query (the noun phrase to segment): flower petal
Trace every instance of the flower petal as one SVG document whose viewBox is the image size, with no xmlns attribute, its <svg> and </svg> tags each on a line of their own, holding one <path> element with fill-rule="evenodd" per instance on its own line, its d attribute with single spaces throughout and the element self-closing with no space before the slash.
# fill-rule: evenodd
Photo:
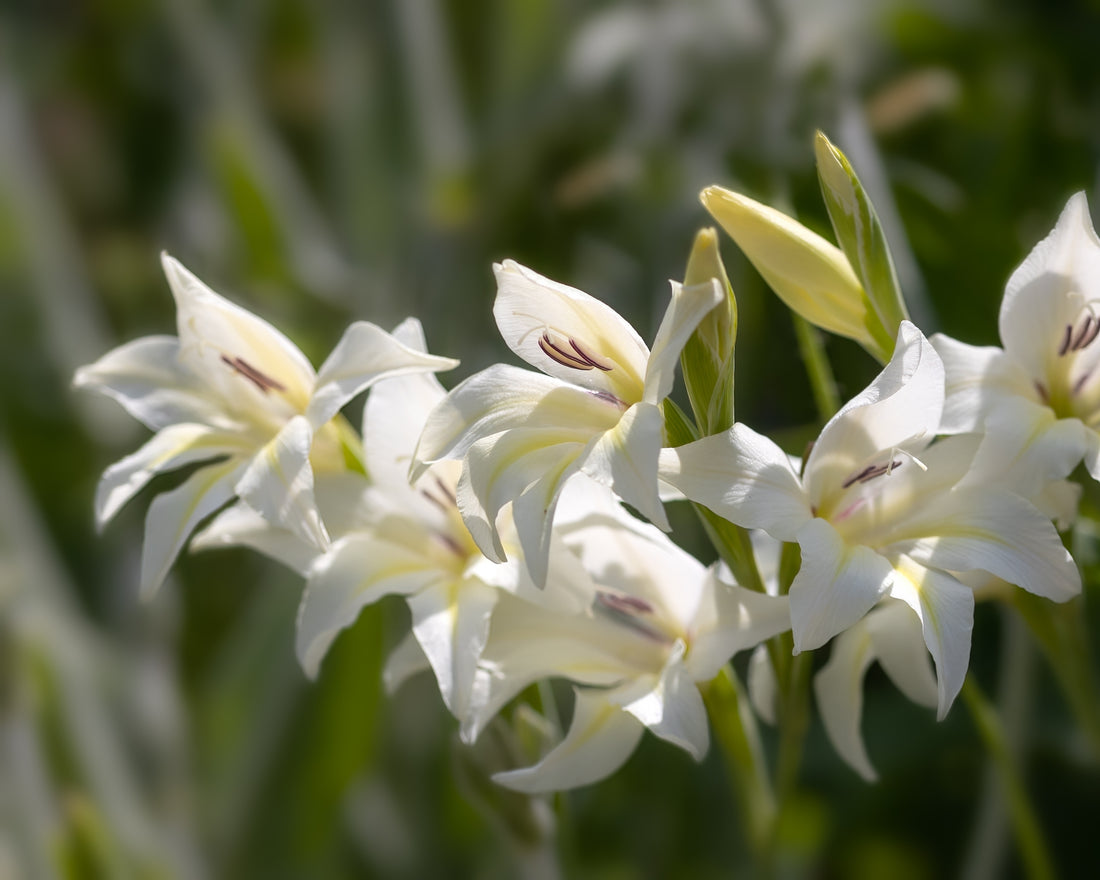
<svg viewBox="0 0 1100 880">
<path fill-rule="evenodd" d="M 632 715 L 610 701 L 608 692 L 576 688 L 573 719 L 567 736 L 539 762 L 531 767 L 494 774 L 493 780 L 503 786 L 520 792 L 535 793 L 568 789 L 596 782 L 608 776 L 624 764 L 634 750 L 644 731 L 643 725 Z"/>
<path fill-rule="evenodd" d="M 847 403 L 824 427 L 806 461 L 804 482 L 812 505 L 820 510 L 825 499 L 842 491 L 852 476 L 884 453 L 897 448 L 914 454 L 928 445 L 937 432 L 944 402 L 944 370 L 938 354 L 913 324 L 904 320 L 900 326 L 894 355 L 884 369 L 866 389 Z"/>
<path fill-rule="evenodd" d="M 405 681 L 417 674 L 432 669 L 414 633 L 409 631 L 389 654 L 383 672 L 383 682 L 386 692 L 391 695 L 397 691 Z"/>
<path fill-rule="evenodd" d="M 623 413 L 621 408 L 614 403 L 550 377 L 499 363 L 468 378 L 453 389 L 433 410 L 426 421 L 415 456 L 412 478 L 417 479 L 430 463 L 444 458 L 463 459 L 472 445 L 482 439 L 515 428 L 569 428 L 590 437 L 602 433 L 615 425 Z"/>
<path fill-rule="evenodd" d="M 672 292 L 670 301 L 657 332 L 646 368 L 645 378 L 644 401 L 657 405 L 672 392 L 675 370 L 682 350 L 699 322 L 725 298 L 725 292 L 720 282 L 715 278 L 706 283 L 686 287 L 676 282 L 671 282 Z"/>
<path fill-rule="evenodd" d="M 1100 282 L 1100 243 L 1092 226 L 1085 193 L 1076 193 L 1068 202 L 1052 232 L 1036 246 L 1008 281 L 999 316 L 999 332 L 1006 351 L 1031 376 L 1037 378 L 1047 377 L 1058 370 L 1059 350 L 1067 326 L 1076 327 L 1089 294 Z"/>
<path fill-rule="evenodd" d="M 988 414 L 1005 401 L 1020 395 L 1039 402 L 1039 395 L 1033 383 L 1021 367 L 997 347 L 979 347 L 960 342 L 943 334 L 934 334 L 929 340 L 943 361 L 945 374 L 945 402 L 939 432 L 949 434 L 980 430 Z"/>
<path fill-rule="evenodd" d="M 107 468 L 97 486 L 95 504 L 97 526 L 102 528 L 120 508 L 144 487 L 155 475 L 189 464 L 224 455 L 240 455 L 248 450 L 238 437 L 197 424 L 186 423 L 164 427 L 138 450 Z"/>
<path fill-rule="evenodd" d="M 678 641 L 652 688 L 638 696 L 634 687 L 629 686 L 618 689 L 620 693 L 630 693 L 629 701 L 622 701 L 623 709 L 632 715 L 659 737 L 684 749 L 697 761 L 701 761 L 710 745 L 706 710 L 700 693 L 683 662 L 686 647 L 683 641 Z"/>
<path fill-rule="evenodd" d="M 352 625 L 363 608 L 386 595 L 408 595 L 427 588 L 447 577 L 447 573 L 434 566 L 431 560 L 406 548 L 378 538 L 367 531 L 341 538 L 313 565 L 298 611 L 296 645 L 297 654 L 304 671 L 311 678 L 316 676 L 323 658 L 332 642 L 341 630 Z"/>
<path fill-rule="evenodd" d="M 281 563 L 304 577 L 318 555 L 318 549 L 291 532 L 274 526 L 247 504 L 240 502 L 226 508 L 219 513 L 201 530 L 194 535 L 189 546 L 191 552 L 212 549 L 239 546 L 247 547 Z"/>
<path fill-rule="evenodd" d="M 305 415 L 315 430 L 331 419 L 349 401 L 372 384 L 382 379 L 405 374 L 451 369 L 458 365 L 458 360 L 431 355 L 408 346 L 372 323 L 359 321 L 349 326 L 334 349 L 319 370 L 311 398 Z"/>
<path fill-rule="evenodd" d="M 200 468 L 178 487 L 153 499 L 146 516 L 142 557 L 140 594 L 143 599 L 150 599 L 159 587 L 188 536 L 200 522 L 232 498 L 234 494 L 234 487 L 244 467 L 237 459 Z"/>
<path fill-rule="evenodd" d="M 511 260 L 493 266 L 498 286 L 494 315 L 504 341 L 521 358 L 541 371 L 562 381 L 596 391 L 610 393 L 629 404 L 641 399 L 649 350 L 633 328 L 611 307 L 581 291 L 550 280 Z"/>
<path fill-rule="evenodd" d="M 938 721 L 943 719 L 962 686 L 967 672 L 973 623 L 974 598 L 972 590 L 950 575 L 922 565 L 902 554 L 896 564 L 896 571 L 889 594 L 911 606 L 921 622 L 925 644 L 936 665 L 938 685 Z"/>
<path fill-rule="evenodd" d="M 473 682 L 480 656 L 489 635 L 490 617 L 500 591 L 474 580 L 465 579 L 461 581 L 439 582 L 410 596 L 407 601 L 412 614 L 412 630 L 433 670 L 445 705 L 458 718 L 463 718 L 468 709 Z"/>
<path fill-rule="evenodd" d="M 231 428 L 238 426 L 197 377 L 180 366 L 177 359 L 180 344 L 174 336 L 150 336 L 131 341 L 109 352 L 94 363 L 80 368 L 76 371 L 73 382 L 75 387 L 92 389 L 110 396 L 123 406 L 130 415 L 154 430 L 182 422 L 204 423 L 214 427 Z"/>
<path fill-rule="evenodd" d="M 660 528 L 667 531 L 669 526 L 658 492 L 658 461 L 663 442 L 663 416 L 656 404 L 640 403 L 628 408 L 617 425 L 602 434 L 582 461 L 581 470 L 588 476 L 611 489 L 620 497 Z"/>
<path fill-rule="evenodd" d="M 282 420 L 305 409 L 314 384 L 314 370 L 302 353 L 287 337 L 264 320 L 218 295 L 172 257 L 162 253 L 162 264 L 177 306 L 180 363 L 195 374 L 207 386 L 231 406 L 259 418 L 270 413 Z"/>
<path fill-rule="evenodd" d="M 313 474 L 309 459 L 313 436 L 311 427 L 304 417 L 296 416 L 252 458 L 237 487 L 237 494 L 274 525 L 289 530 L 323 551 L 329 545 L 329 538 L 316 506 Z"/>
<path fill-rule="evenodd" d="M 790 541 L 811 517 L 810 508 L 801 484 L 786 455 L 774 442 L 744 425 L 736 423 L 729 432 L 708 437 L 682 446 L 660 451 L 660 477 L 679 489 L 690 499 L 741 526 L 762 529 L 779 540 Z"/>
<path fill-rule="evenodd" d="M 796 651 L 815 649 L 862 618 L 887 591 L 893 576 L 893 568 L 889 561 L 867 546 L 846 544 L 831 524 L 821 519 L 813 519 L 800 530 L 798 539 L 802 552 L 801 567 L 789 590 L 792 629 Z"/>
<path fill-rule="evenodd" d="M 960 488 L 917 509 L 906 524 L 906 530 L 915 536 L 912 542 L 901 540 L 895 545 L 917 562 L 931 567 L 953 571 L 982 570 L 1036 594 L 1057 601 L 1067 601 L 1081 591 L 1080 573 L 1050 521 L 1028 502 L 1013 493 L 987 486 Z"/>
</svg>

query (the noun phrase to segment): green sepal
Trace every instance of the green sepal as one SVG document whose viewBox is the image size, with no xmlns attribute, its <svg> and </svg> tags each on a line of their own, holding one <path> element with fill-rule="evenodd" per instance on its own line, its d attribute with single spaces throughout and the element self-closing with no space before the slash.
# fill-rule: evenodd
<svg viewBox="0 0 1100 880">
<path fill-rule="evenodd" d="M 870 305 L 867 314 L 867 330 L 889 356 L 893 349 L 900 322 L 909 318 L 901 292 L 894 265 L 880 222 L 872 204 L 846 156 L 818 130 L 815 141 L 818 175 L 825 204 L 839 244 L 861 284 Z"/>
</svg>

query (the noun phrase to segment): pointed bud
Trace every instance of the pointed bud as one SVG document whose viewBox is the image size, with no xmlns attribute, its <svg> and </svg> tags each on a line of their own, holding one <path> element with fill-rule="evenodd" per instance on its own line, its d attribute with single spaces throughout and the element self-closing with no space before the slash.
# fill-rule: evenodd
<svg viewBox="0 0 1100 880">
<path fill-rule="evenodd" d="M 718 249 L 716 231 L 708 227 L 697 234 L 688 262 L 684 279 L 684 287 L 718 283 L 725 297 L 698 325 L 681 354 L 681 365 L 690 402 L 700 433 L 705 436 L 727 430 L 734 423 L 734 356 L 737 328 L 737 314 L 736 301 Z"/>
<path fill-rule="evenodd" d="M 792 218 L 774 209 L 721 187 L 710 186 L 700 194 L 704 206 L 735 241 L 772 289 L 787 306 L 810 322 L 828 331 L 853 339 L 883 362 L 889 360 L 895 340 L 885 334 L 856 275 L 842 251 Z"/>
</svg>

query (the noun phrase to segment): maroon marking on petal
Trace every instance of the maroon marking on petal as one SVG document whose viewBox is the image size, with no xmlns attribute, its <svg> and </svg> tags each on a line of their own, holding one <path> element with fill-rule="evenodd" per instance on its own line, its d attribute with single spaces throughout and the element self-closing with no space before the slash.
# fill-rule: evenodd
<svg viewBox="0 0 1100 880">
<path fill-rule="evenodd" d="M 1033 381 L 1033 386 L 1044 404 L 1049 405 L 1050 403 L 1049 394 L 1045 386 L 1037 380 Z"/>
<path fill-rule="evenodd" d="M 601 591 L 597 593 L 597 600 L 603 605 L 613 610 L 628 614 L 651 614 L 654 610 L 653 606 L 648 602 L 638 597 Z"/>
<path fill-rule="evenodd" d="M 1086 323 L 1088 326 L 1088 330 L 1079 339 L 1075 344 L 1075 350 L 1080 350 L 1089 346 L 1097 337 L 1100 332 L 1100 319 L 1090 316 Z"/>
<path fill-rule="evenodd" d="M 221 360 L 239 374 L 254 384 L 261 392 L 266 393 L 272 390 L 283 392 L 287 390 L 284 384 L 255 368 L 239 356 L 229 357 L 223 354 Z"/>
</svg>

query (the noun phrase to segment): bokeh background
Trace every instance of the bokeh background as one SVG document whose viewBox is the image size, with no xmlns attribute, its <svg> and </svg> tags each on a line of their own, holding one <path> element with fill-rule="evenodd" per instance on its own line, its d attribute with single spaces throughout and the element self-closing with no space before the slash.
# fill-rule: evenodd
<svg viewBox="0 0 1100 880">
<path fill-rule="evenodd" d="M 879 209 L 916 322 L 973 343 L 996 343 L 996 312 L 1006 276 L 1052 225 L 1069 194 L 1084 188 L 1096 203 L 1100 149 L 1100 8 L 1096 2 L 757 0 L 586 2 L 575 0 L 3 0 L 0 24 L 0 877 L 536 877 L 558 859 L 563 876 L 587 878 L 730 877 L 748 864 L 739 821 L 717 753 L 700 765 L 650 737 L 612 780 L 544 803 L 503 795 L 484 780 L 500 758 L 492 738 L 465 750 L 428 679 L 383 695 L 379 668 L 408 621 L 399 600 L 373 607 L 337 643 L 316 684 L 304 680 L 292 652 L 298 578 L 257 556 L 228 550 L 183 556 L 163 591 L 148 605 L 136 599 L 145 492 L 98 536 L 90 513 L 97 475 L 146 436 L 114 404 L 70 391 L 73 369 L 136 335 L 174 332 L 174 313 L 157 255 L 167 249 L 214 287 L 283 328 L 318 364 L 353 318 L 391 326 L 410 313 L 423 320 L 432 351 L 464 360 L 447 384 L 497 360 L 512 361 L 491 324 L 492 262 L 509 256 L 610 302 L 649 339 L 704 216 L 696 193 L 713 182 L 743 191 L 828 229 L 813 170 L 812 133 L 819 127 L 847 152 Z M 871 671 L 864 732 L 883 781 L 868 787 L 833 754 L 816 721 L 810 732 L 802 790 L 784 825 L 783 877 L 1017 877 L 1021 870 L 997 788 L 990 785 L 979 740 L 962 704 L 940 725 Z M 1086 876 L 1099 862 L 1100 770 L 1039 653 L 1011 613 L 980 607 L 971 668 L 1000 700 L 1054 857 L 1065 876 Z M 740 307 L 737 418 L 783 439 L 805 436 L 817 420 L 789 317 L 728 240 L 722 245 Z M 844 398 L 863 387 L 876 367 L 854 344 L 828 339 Z M 1084 630 L 1100 634 L 1094 576 L 1075 612 Z M 686 516 L 679 537 L 703 556 L 709 552 Z M 1089 534 L 1076 535 L 1085 561 L 1096 560 Z"/>
</svg>

